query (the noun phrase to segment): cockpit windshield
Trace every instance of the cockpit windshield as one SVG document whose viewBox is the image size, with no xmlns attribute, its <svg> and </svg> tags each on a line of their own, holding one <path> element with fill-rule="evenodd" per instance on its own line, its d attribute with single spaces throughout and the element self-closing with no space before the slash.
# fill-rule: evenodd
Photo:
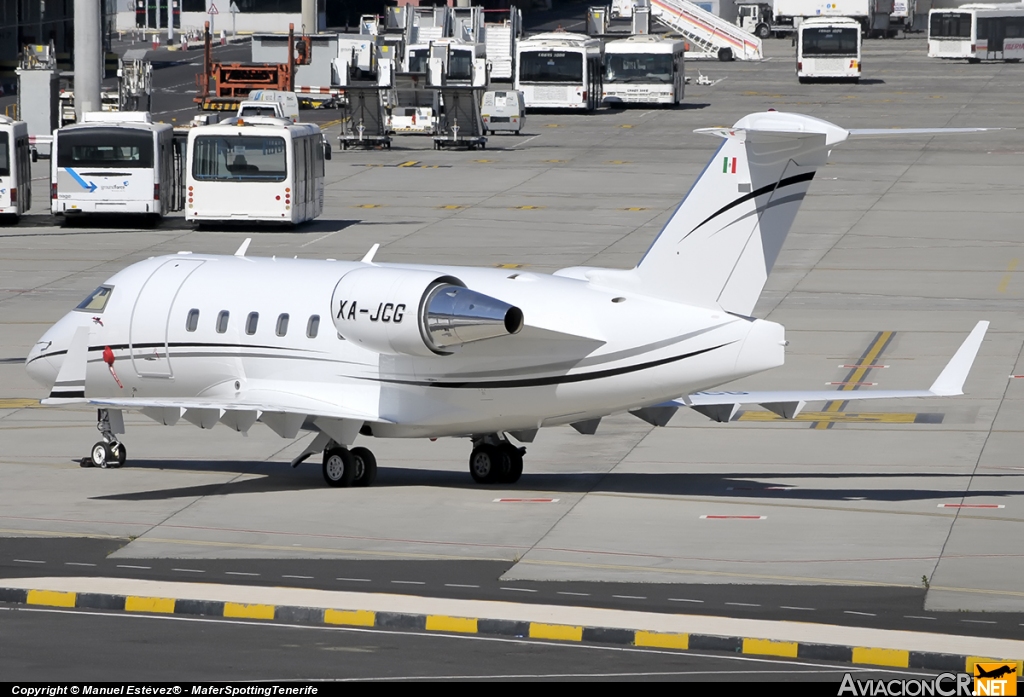
<svg viewBox="0 0 1024 697">
<path fill-rule="evenodd" d="M 102 313 L 112 293 L 113 288 L 108 286 L 100 286 L 90 294 L 76 308 L 76 310 L 93 313 Z"/>
</svg>

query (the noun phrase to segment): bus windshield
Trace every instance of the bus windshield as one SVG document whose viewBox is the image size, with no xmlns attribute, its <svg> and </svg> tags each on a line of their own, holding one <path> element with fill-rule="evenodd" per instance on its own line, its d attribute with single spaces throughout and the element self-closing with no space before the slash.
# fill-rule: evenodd
<svg viewBox="0 0 1024 697">
<path fill-rule="evenodd" d="M 806 56 L 856 56 L 858 51 L 858 37 L 859 29 L 851 27 L 817 27 L 802 29 L 802 53 Z"/>
<path fill-rule="evenodd" d="M 969 39 L 971 35 L 972 14 L 959 12 L 935 12 L 930 17 L 929 38 L 952 38 Z"/>
<path fill-rule="evenodd" d="M 57 143 L 57 167 L 130 168 L 153 168 L 153 134 L 147 131 L 132 131 L 128 129 L 108 128 L 91 128 L 78 130 L 66 130 L 59 133 Z"/>
<path fill-rule="evenodd" d="M 200 181 L 283 181 L 287 175 L 286 146 L 284 138 L 277 136 L 200 136 L 196 138 L 193 147 L 193 177 Z"/>
<path fill-rule="evenodd" d="M 10 176 L 10 157 L 9 136 L 5 131 L 0 134 L 0 176 Z"/>
<path fill-rule="evenodd" d="M 583 83 L 583 72 L 584 56 L 580 53 L 560 51 L 525 51 L 520 54 L 519 79 L 524 82 L 569 83 L 579 84 Z"/>
<path fill-rule="evenodd" d="M 604 82 L 609 83 L 673 83 L 673 56 L 669 54 L 605 54 L 605 69 Z"/>
</svg>

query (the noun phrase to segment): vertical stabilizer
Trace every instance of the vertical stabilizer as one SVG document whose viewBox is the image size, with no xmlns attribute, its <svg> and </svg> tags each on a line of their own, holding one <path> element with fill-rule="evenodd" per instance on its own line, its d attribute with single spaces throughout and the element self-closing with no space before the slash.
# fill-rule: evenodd
<svg viewBox="0 0 1024 697">
<path fill-rule="evenodd" d="M 771 111 L 746 116 L 730 129 L 702 129 L 698 132 L 722 136 L 724 142 L 636 268 L 645 293 L 680 302 L 719 308 L 738 314 L 750 316 L 818 167 L 824 165 L 831 146 L 846 139 L 848 132 L 835 125 L 812 117 Z"/>
</svg>

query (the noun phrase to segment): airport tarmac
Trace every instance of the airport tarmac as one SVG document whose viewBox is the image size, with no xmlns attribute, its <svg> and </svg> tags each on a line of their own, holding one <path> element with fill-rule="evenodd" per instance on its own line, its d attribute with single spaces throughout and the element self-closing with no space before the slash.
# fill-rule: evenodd
<svg viewBox="0 0 1024 697">
<path fill-rule="evenodd" d="M 684 409 L 662 430 L 627 415 L 607 418 L 593 437 L 565 428 L 544 430 L 528 448 L 524 476 L 514 487 L 475 487 L 467 473 L 468 441 L 372 441 L 382 471 L 373 489 L 328 489 L 316 463 L 287 468 L 309 439 L 288 442 L 257 426 L 246 439 L 225 429 L 165 428 L 139 415 L 127 416 L 129 465 L 120 470 L 79 469 L 77 463 L 97 437 L 91 412 L 37 408 L 40 392 L 19 362 L 47 327 L 113 273 L 138 259 L 181 250 L 230 253 L 251 236 L 250 254 L 355 259 L 380 242 L 377 260 L 495 266 L 546 272 L 573 265 L 633 266 L 711 157 L 718 143 L 692 129 L 731 124 L 748 113 L 771 108 L 811 114 L 849 128 L 1019 126 L 1024 66 L 929 61 L 923 39 L 866 41 L 861 85 L 797 84 L 789 41 L 768 41 L 764 63 L 689 63 L 687 70 L 720 81 L 710 88 L 689 84 L 684 108 L 605 110 L 593 115 L 529 114 L 525 135 L 492 137 L 485 152 L 434 151 L 428 138 L 398 136 L 392 151 L 340 151 L 327 164 L 326 210 L 319 220 L 295 230 L 192 230 L 176 217 L 151 230 L 55 225 L 46 218 L 46 165 L 37 163 L 34 216 L 0 232 L 0 536 L 117 538 L 109 561 L 140 568 L 184 559 L 177 569 L 234 559 L 239 573 L 264 573 L 261 560 L 316 560 L 450 563 L 455 585 L 460 563 L 504 562 L 501 584 L 523 595 L 551 584 L 633 587 L 638 598 L 656 583 L 715 589 L 717 614 L 738 616 L 771 601 L 780 618 L 818 621 L 797 599 L 824 595 L 841 621 L 843 592 L 849 588 L 851 625 L 874 612 L 862 589 L 907 596 L 894 621 L 923 632 L 930 616 L 971 620 L 958 634 L 1021 636 L 1024 614 L 1024 427 L 1024 364 L 1021 192 L 1024 175 L 1024 129 L 951 136 L 853 140 L 838 146 L 810 189 L 755 314 L 787 326 L 787 364 L 741 383 L 751 389 L 837 388 L 836 402 L 810 405 L 798 421 L 783 422 L 757 409 L 746 410 L 731 424 L 717 424 Z M 961 397 L 844 406 L 842 388 L 927 387 L 979 319 L 993 322 Z M 273 586 L 306 583 L 276 571 Z M 76 561 L 67 555 L 39 559 L 52 566 Z M 586 596 L 563 595 L 561 602 L 587 603 Z"/>
</svg>

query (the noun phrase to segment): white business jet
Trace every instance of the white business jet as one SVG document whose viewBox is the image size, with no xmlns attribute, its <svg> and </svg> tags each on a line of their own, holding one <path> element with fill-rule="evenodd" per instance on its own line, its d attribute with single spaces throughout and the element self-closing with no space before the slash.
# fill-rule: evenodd
<svg viewBox="0 0 1024 697">
<path fill-rule="evenodd" d="M 770 111 L 746 116 L 732 128 L 698 130 L 721 138 L 723 144 L 638 265 L 630 270 L 578 267 L 548 275 L 499 269 L 374 263 L 375 246 L 360 262 L 247 257 L 248 239 L 233 256 L 182 253 L 141 261 L 114 275 L 45 333 L 27 358 L 28 374 L 51 391 L 43 403 L 95 405 L 102 437 L 82 466 L 117 467 L 125 462 L 123 410 L 136 410 L 165 425 L 183 420 L 206 430 L 220 423 L 243 434 L 259 421 L 287 440 L 309 431 L 316 435 L 292 465 L 322 451 L 324 479 L 332 486 L 369 486 L 377 474 L 371 450 L 353 446 L 357 438 L 471 438 L 470 474 L 479 483 L 513 483 L 522 475 L 524 446 L 541 428 L 569 424 L 582 433 L 593 434 L 603 416 L 627 412 L 662 427 L 682 405 L 720 421 L 730 421 L 740 404 L 758 404 L 786 418 L 794 418 L 806 402 L 835 399 L 835 391 L 705 392 L 713 387 L 784 364 L 784 327 L 750 316 L 817 168 L 825 164 L 830 149 L 850 136 L 985 130 L 973 129 L 850 131 L 809 116 Z M 929 389 L 843 391 L 842 400 L 960 395 L 989 323 L 980 321 Z"/>
</svg>

